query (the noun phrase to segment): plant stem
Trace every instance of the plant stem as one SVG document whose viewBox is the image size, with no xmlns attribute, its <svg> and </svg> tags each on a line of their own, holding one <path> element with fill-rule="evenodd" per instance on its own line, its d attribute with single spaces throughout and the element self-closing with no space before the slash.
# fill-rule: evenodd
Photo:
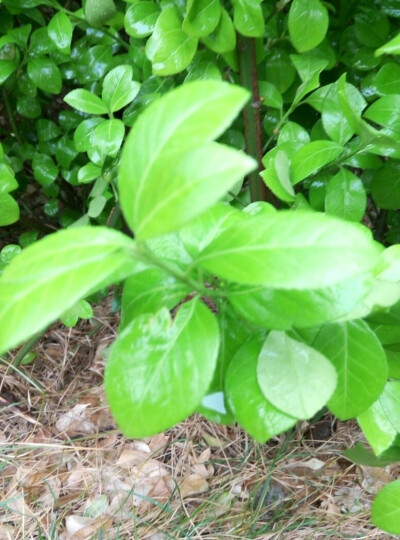
<svg viewBox="0 0 400 540">
<path fill-rule="evenodd" d="M 9 98 L 7 91 L 3 88 L 2 93 L 3 99 L 6 109 L 9 122 L 13 132 L 19 144 L 22 144 L 22 139 L 19 132 L 18 127 L 15 121 L 13 110 L 10 103 Z"/>
<path fill-rule="evenodd" d="M 244 130 L 246 150 L 248 154 L 255 158 L 258 164 L 257 170 L 249 174 L 250 196 L 252 202 L 257 201 L 267 201 L 277 207 L 279 206 L 273 193 L 267 188 L 259 174 L 263 169 L 262 161 L 263 153 L 262 135 L 261 112 L 261 102 L 259 93 L 255 39 L 238 35 L 238 51 L 241 85 L 251 92 L 251 99 L 244 109 L 243 113 L 244 117 Z"/>
<path fill-rule="evenodd" d="M 261 107 L 261 103 L 259 98 L 255 42 L 254 38 L 247 38 L 238 34 L 238 51 L 241 85 L 251 92 L 251 97 L 250 101 L 245 107 L 243 112 L 244 116 L 244 130 L 246 145 L 246 150 L 249 155 L 256 159 L 259 168 L 249 174 L 250 193 L 252 201 L 267 200 L 273 201 L 273 195 L 269 193 L 267 197 L 267 188 L 258 173 L 262 170 L 262 132 L 260 111 Z"/>
<path fill-rule="evenodd" d="M 38 341 L 43 334 L 45 332 L 41 332 L 34 334 L 23 346 L 13 359 L 12 364 L 15 367 L 19 366 L 25 357 L 32 348 Z"/>
</svg>

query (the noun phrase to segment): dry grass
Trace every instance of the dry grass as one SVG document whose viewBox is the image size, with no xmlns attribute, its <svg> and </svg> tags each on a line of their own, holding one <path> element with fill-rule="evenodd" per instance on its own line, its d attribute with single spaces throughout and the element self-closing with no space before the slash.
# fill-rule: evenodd
<svg viewBox="0 0 400 540">
<path fill-rule="evenodd" d="M 37 356 L 33 363 L 16 371 L 5 363 L 0 364 L 1 413 L 0 418 L 0 540 L 45 539 L 76 540 L 81 539 L 230 539 L 287 540 L 360 538 L 383 539 L 395 538 L 374 528 L 369 522 L 369 510 L 374 491 L 399 472 L 395 467 L 382 470 L 356 467 L 341 457 L 341 451 L 362 438 L 356 425 L 350 422 L 337 425 L 328 417 L 311 427 L 306 423 L 299 425 L 293 432 L 274 439 L 264 446 L 256 444 L 238 428 L 213 425 L 196 415 L 164 434 L 141 441 L 128 440 L 120 435 L 106 406 L 101 384 L 104 362 L 102 352 L 115 338 L 116 318 L 108 316 L 109 305 L 97 308 L 95 321 L 81 323 L 76 329 L 53 326 L 34 348 Z"/>
</svg>

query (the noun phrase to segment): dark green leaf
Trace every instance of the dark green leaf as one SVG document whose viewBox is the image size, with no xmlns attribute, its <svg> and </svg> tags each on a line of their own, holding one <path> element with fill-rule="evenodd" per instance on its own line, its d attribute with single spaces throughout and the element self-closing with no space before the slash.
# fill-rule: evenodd
<svg viewBox="0 0 400 540">
<path fill-rule="evenodd" d="M 65 54 L 70 54 L 73 29 L 71 21 L 68 15 L 64 12 L 60 11 L 53 16 L 48 25 L 47 29 L 49 37 L 58 49 Z"/>
<path fill-rule="evenodd" d="M 59 172 L 57 167 L 51 157 L 45 154 L 36 154 L 32 161 L 32 166 L 35 178 L 42 186 L 46 186 L 52 183 L 57 177 Z"/>
<path fill-rule="evenodd" d="M 355 446 L 344 451 L 344 456 L 354 463 L 370 467 L 385 467 L 400 461 L 400 447 L 396 446 L 391 447 L 387 450 L 378 456 L 365 448 L 359 441 Z"/>
<path fill-rule="evenodd" d="M 38 88 L 46 92 L 56 94 L 60 93 L 62 85 L 62 78 L 60 70 L 54 61 L 46 57 L 42 57 L 38 56 L 28 61 L 27 68 L 28 75 Z"/>
</svg>

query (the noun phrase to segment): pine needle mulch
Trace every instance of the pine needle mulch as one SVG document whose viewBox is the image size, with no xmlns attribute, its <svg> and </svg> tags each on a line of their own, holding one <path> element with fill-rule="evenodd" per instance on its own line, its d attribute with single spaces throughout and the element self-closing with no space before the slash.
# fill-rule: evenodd
<svg viewBox="0 0 400 540">
<path fill-rule="evenodd" d="M 173 539 L 228 539 L 287 540 L 360 538 L 385 540 L 395 537 L 378 530 L 370 524 L 369 512 L 373 495 L 387 482 L 398 476 L 399 466 L 377 469 L 356 466 L 342 457 L 342 451 L 363 438 L 354 422 L 337 423 L 328 415 L 315 424 L 301 423 L 292 432 L 275 438 L 264 445 L 257 444 L 237 427 L 217 426 L 196 415 L 165 433 L 145 440 L 128 440 L 119 433 L 107 407 L 102 386 L 105 351 L 115 337 L 117 318 L 109 315 L 110 307 L 105 303 L 95 309 L 95 318 L 70 329 L 55 324 L 34 347 L 36 357 L 31 364 L 14 369 L 10 364 L 12 357 L 0 364 L 0 540 Z"/>
</svg>

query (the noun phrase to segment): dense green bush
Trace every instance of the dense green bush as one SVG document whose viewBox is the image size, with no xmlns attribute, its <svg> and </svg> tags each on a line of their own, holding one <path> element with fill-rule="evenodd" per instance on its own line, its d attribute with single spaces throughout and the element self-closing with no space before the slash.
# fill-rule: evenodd
<svg viewBox="0 0 400 540">
<path fill-rule="evenodd" d="M 76 1 L 2 0 L 0 7 L 0 81 L 3 96 L 0 165 L 0 223 L 5 244 L 0 253 L 0 351 L 7 351 L 44 329 L 57 318 L 70 325 L 92 313 L 86 298 L 110 285 L 123 281 L 120 333 L 109 353 L 105 381 L 109 404 L 124 434 L 138 438 L 166 429 L 196 410 L 215 422 L 239 423 L 260 443 L 292 427 L 300 419 L 310 419 L 325 406 L 342 420 L 356 417 L 375 455 L 360 447 L 348 450 L 348 458 L 377 466 L 400 460 L 400 257 L 400 153 L 400 0 L 385 1 L 255 0 L 85 0 L 83 7 Z M 373 521 L 389 532 L 400 533 L 400 480 L 387 485 L 375 499 Z"/>
</svg>

